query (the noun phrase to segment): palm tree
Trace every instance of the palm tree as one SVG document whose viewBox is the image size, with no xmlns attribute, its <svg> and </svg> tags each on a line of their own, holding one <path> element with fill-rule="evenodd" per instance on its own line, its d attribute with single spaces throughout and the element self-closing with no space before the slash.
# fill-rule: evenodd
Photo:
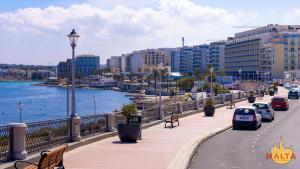
<svg viewBox="0 0 300 169">
<path fill-rule="evenodd" d="M 156 100 L 157 102 L 157 79 L 160 73 L 158 73 L 160 72 L 156 69 L 153 70 L 154 82 L 154 86 L 155 90 Z"/>
</svg>

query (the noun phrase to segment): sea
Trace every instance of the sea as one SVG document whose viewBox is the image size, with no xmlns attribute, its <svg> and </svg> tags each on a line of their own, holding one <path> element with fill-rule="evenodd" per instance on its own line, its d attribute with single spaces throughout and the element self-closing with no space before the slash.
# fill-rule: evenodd
<svg viewBox="0 0 300 169">
<path fill-rule="evenodd" d="M 0 82 L 0 125 L 7 125 L 7 124 L 21 121 L 24 122 L 30 122 L 64 118 L 68 116 L 67 109 L 67 92 L 66 88 L 58 87 L 38 86 L 34 85 L 40 82 Z M 84 89 L 76 88 L 76 113 L 80 116 L 91 115 L 95 113 L 100 114 L 111 112 L 120 109 L 122 105 L 130 103 L 129 97 L 125 97 L 126 93 L 116 91 L 106 90 Z M 71 112 L 71 87 L 69 90 L 69 115 Z"/>
</svg>

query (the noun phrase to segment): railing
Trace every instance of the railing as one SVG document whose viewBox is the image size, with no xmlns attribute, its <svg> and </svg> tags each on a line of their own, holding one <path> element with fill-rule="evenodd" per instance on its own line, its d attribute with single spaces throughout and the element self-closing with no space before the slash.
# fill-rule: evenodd
<svg viewBox="0 0 300 169">
<path fill-rule="evenodd" d="M 95 115 L 83 116 L 81 117 L 80 132 L 81 136 L 85 138 L 86 137 L 91 136 L 97 134 L 106 132 L 107 128 L 107 116 L 102 114 L 97 114 Z"/>
<path fill-rule="evenodd" d="M 7 161 L 9 157 L 8 158 L 9 154 L 9 127 L 7 126 L 0 126 L 0 163 L 3 162 Z"/>
<path fill-rule="evenodd" d="M 27 123 L 26 138 L 26 150 L 29 154 L 40 151 L 41 150 L 48 149 L 57 145 L 65 143 L 69 141 L 69 137 L 68 130 L 69 119 L 58 119 L 60 120 L 55 120 L 43 121 L 37 122 Z"/>
<path fill-rule="evenodd" d="M 222 104 L 223 102 L 222 98 L 223 100 L 222 96 L 215 96 L 214 99 L 214 104 Z"/>
<path fill-rule="evenodd" d="M 164 113 L 165 116 L 171 116 L 169 115 L 176 114 L 178 111 L 178 104 L 176 103 L 172 103 L 174 104 L 165 105 L 164 107 L 164 111 L 165 115 Z"/>
<path fill-rule="evenodd" d="M 183 111 L 194 110 L 195 110 L 195 101 L 186 101 L 188 102 L 183 102 Z"/>
<path fill-rule="evenodd" d="M 126 119 L 120 112 L 116 112 L 115 114 L 114 112 L 115 122 L 115 127 L 116 129 L 117 125 L 123 123 L 123 124 L 126 123 Z"/>
<path fill-rule="evenodd" d="M 156 107 L 153 107 L 146 109 L 142 111 L 142 119 L 143 123 L 149 123 L 153 121 L 158 120 L 158 116 L 159 108 L 155 106 Z"/>
</svg>

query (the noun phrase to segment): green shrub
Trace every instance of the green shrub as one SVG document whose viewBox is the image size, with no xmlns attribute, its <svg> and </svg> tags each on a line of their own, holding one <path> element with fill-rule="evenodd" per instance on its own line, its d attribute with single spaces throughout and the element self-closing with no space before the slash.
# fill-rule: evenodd
<svg viewBox="0 0 300 169">
<path fill-rule="evenodd" d="M 124 105 L 121 110 L 122 115 L 126 117 L 126 121 L 128 121 L 129 116 L 134 115 L 138 114 L 137 113 L 137 109 L 135 104 L 127 104 L 129 105 Z"/>
</svg>

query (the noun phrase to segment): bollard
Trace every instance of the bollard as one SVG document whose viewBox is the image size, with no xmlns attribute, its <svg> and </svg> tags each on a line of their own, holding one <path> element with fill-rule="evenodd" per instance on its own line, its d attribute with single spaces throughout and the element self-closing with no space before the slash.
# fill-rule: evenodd
<svg viewBox="0 0 300 169">
<path fill-rule="evenodd" d="M 222 100 L 222 104 L 225 104 L 226 100 L 225 99 L 225 94 L 222 94 L 221 97 Z"/>
<path fill-rule="evenodd" d="M 177 103 L 178 108 L 178 112 L 176 113 L 181 114 L 183 113 L 183 104 L 184 103 L 181 102 Z"/>
<path fill-rule="evenodd" d="M 27 152 L 25 146 L 26 142 L 25 140 L 26 136 L 26 132 L 27 126 L 25 123 L 11 123 L 9 124 L 10 128 L 10 157 L 14 160 L 23 160 L 27 158 Z"/>
<path fill-rule="evenodd" d="M 164 110 L 163 106 L 159 106 L 161 107 L 158 107 L 159 116 L 159 120 L 165 119 L 164 118 Z"/>
<path fill-rule="evenodd" d="M 114 130 L 115 118 L 113 113 L 108 113 L 106 114 L 107 126 L 107 132 L 113 132 Z"/>
<path fill-rule="evenodd" d="M 71 116 L 70 120 L 71 124 L 71 134 L 70 132 L 71 140 L 72 142 L 76 142 L 81 140 L 80 131 L 80 125 L 81 119 L 79 115 L 75 114 L 76 115 Z"/>
<path fill-rule="evenodd" d="M 195 100 L 195 110 L 199 110 L 200 108 L 200 104 L 198 100 Z"/>
</svg>

